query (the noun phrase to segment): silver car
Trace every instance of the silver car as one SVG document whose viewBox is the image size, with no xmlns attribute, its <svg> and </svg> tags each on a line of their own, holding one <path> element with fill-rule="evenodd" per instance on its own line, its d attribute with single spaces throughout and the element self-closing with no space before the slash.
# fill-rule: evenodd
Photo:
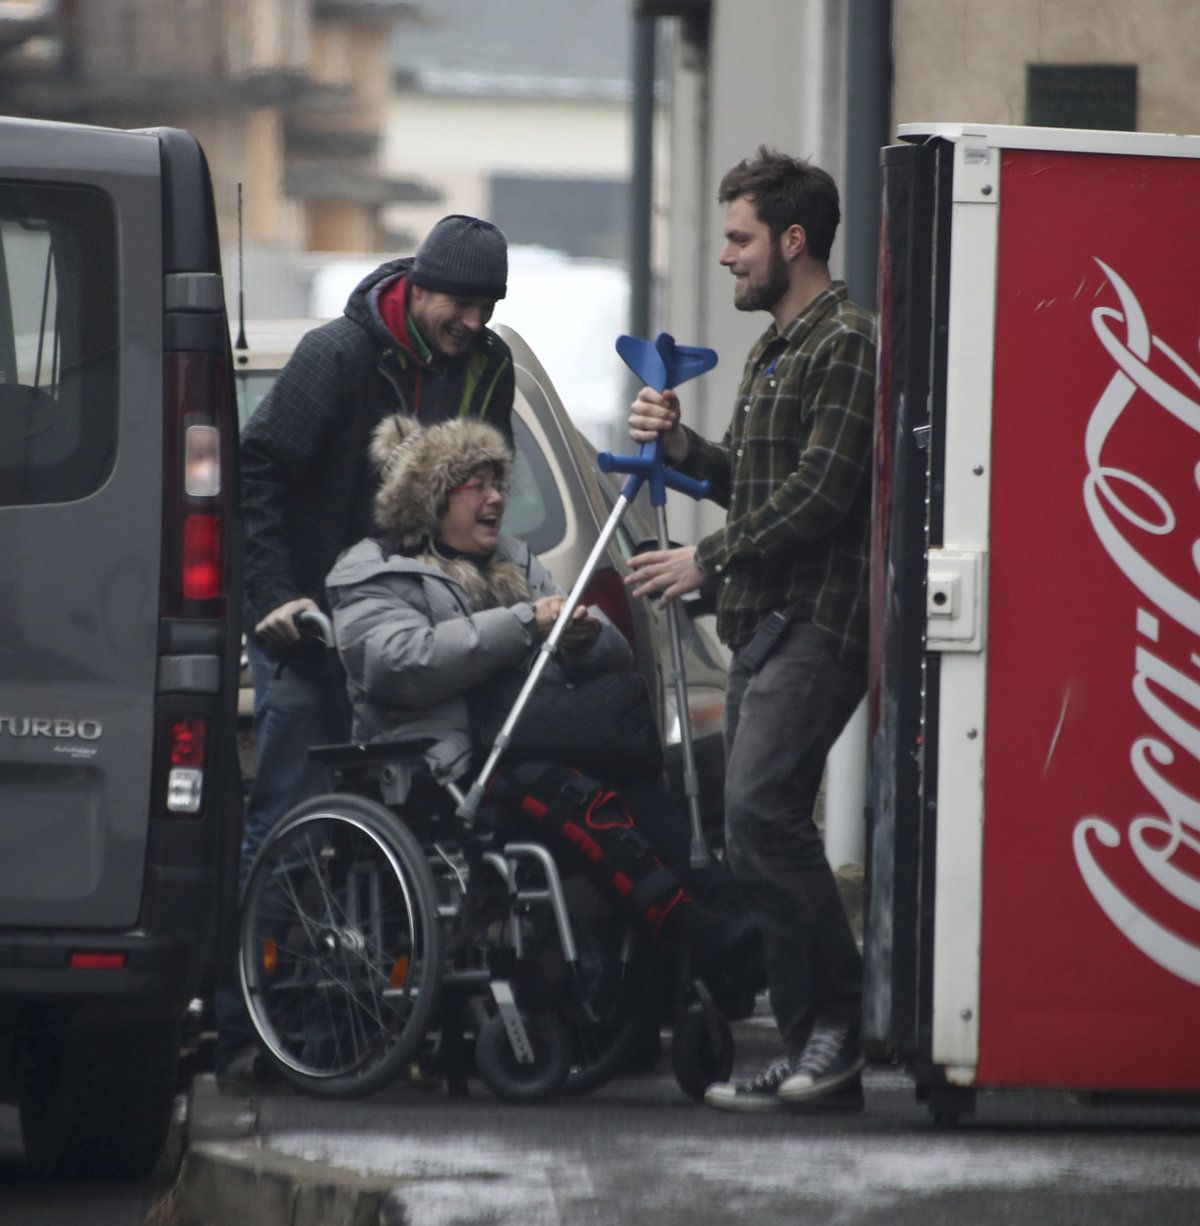
<svg viewBox="0 0 1200 1226">
<path fill-rule="evenodd" d="M 571 588 L 610 514 L 619 492 L 619 480 L 599 473 L 595 450 L 573 425 L 544 369 L 523 339 L 510 328 L 498 324 L 497 331 L 512 349 L 515 368 L 514 436 L 517 458 L 505 518 L 505 531 L 524 539 L 564 588 Z M 628 508 L 601 564 L 586 589 L 585 602 L 600 606 L 626 636 L 654 696 L 667 749 L 668 771 L 673 791 L 684 811 L 679 713 L 675 703 L 667 622 L 647 602 L 630 598 L 625 587 L 626 561 L 639 546 L 654 539 L 653 516 L 642 498 Z M 684 647 L 691 723 L 699 776 L 702 820 L 711 845 L 723 842 L 723 734 L 725 671 L 714 635 L 701 619 L 684 619 Z M 301 321 L 247 325 L 247 335 L 264 343 L 235 353 L 235 375 L 243 424 L 270 387 L 304 328 Z M 253 696 L 245 689 L 241 703 L 243 772 L 253 772 L 253 750 L 249 727 Z"/>
</svg>

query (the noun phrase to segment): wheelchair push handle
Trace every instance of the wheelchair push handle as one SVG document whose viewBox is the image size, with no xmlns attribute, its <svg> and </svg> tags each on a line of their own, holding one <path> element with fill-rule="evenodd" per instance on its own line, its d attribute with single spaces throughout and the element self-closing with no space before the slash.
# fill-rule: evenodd
<svg viewBox="0 0 1200 1226">
<path fill-rule="evenodd" d="M 332 649 L 335 645 L 332 622 L 328 615 L 318 609 L 303 609 L 293 614 L 293 623 L 303 637 L 320 641 L 326 647 Z"/>
</svg>

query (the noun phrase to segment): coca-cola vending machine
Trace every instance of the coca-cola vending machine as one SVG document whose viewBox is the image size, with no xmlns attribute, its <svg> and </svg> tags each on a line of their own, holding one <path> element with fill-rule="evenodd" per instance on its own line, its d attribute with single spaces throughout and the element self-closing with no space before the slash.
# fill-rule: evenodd
<svg viewBox="0 0 1200 1226">
<path fill-rule="evenodd" d="M 1200 137 L 943 124 L 906 126 L 882 155 L 881 354 L 876 443 L 870 714 L 871 753 L 865 1027 L 869 1050 L 909 1064 L 936 1117 L 949 1120 L 970 1111 L 978 1088 L 1058 1087 L 1108 1097 L 1200 1094 L 1200 282 Z"/>
</svg>

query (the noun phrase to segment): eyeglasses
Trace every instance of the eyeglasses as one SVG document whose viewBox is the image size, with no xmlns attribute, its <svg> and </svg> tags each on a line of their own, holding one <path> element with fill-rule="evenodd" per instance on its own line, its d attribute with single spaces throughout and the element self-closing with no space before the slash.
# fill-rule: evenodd
<svg viewBox="0 0 1200 1226">
<path fill-rule="evenodd" d="M 508 482 L 497 478 L 488 479 L 472 478 L 450 489 L 450 493 L 469 492 L 476 495 L 485 495 L 494 492 L 504 496 L 508 491 Z"/>
</svg>

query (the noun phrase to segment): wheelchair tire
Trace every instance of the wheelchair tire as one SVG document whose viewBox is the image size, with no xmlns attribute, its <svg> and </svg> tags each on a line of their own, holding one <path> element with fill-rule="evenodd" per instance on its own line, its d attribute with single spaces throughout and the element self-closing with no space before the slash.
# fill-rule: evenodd
<svg viewBox="0 0 1200 1226">
<path fill-rule="evenodd" d="M 568 1032 L 558 1018 L 549 1013 L 522 1017 L 535 1054 L 531 1064 L 519 1063 L 513 1051 L 502 1018 L 495 1014 L 481 1026 L 476 1040 L 475 1055 L 476 1071 L 492 1094 L 503 1101 L 511 1103 L 535 1103 L 544 1100 L 562 1088 L 570 1071 L 572 1046 Z"/>
<path fill-rule="evenodd" d="M 651 1018 L 636 1016 L 616 1025 L 571 1026 L 572 1060 L 563 1088 L 566 1094 L 583 1096 L 602 1086 L 616 1076 L 631 1071 L 646 1042 L 647 1026 L 656 1025 Z"/>
<path fill-rule="evenodd" d="M 707 1087 L 715 1082 L 729 1080 L 734 1064 L 734 1045 L 732 1031 L 726 1019 L 713 1007 L 694 1004 L 683 1010 L 676 1020 L 671 1045 L 672 1068 L 678 1085 L 685 1095 L 695 1101 L 703 1101 Z"/>
<path fill-rule="evenodd" d="M 417 1052 L 434 1020 L 442 971 L 436 888 L 425 852 L 402 820 L 382 805 L 354 794 L 313 797 L 281 818 L 256 856 L 245 890 L 239 945 L 239 974 L 247 1010 L 269 1063 L 290 1083 L 317 1096 L 346 1097 L 368 1093 L 390 1081 Z"/>
</svg>

